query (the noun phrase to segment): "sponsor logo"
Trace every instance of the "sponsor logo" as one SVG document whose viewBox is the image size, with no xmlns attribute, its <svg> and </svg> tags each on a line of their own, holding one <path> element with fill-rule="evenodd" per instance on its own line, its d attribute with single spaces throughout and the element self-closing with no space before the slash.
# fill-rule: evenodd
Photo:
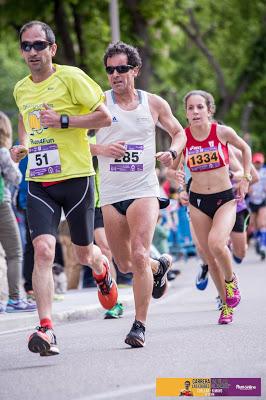
<svg viewBox="0 0 266 400">
<path fill-rule="evenodd" d="M 230 397 L 234 397 L 238 396 L 242 398 L 253 396 L 261 396 L 261 378 L 156 378 L 156 397 L 172 396 L 176 398 L 176 396 L 213 397 L 223 397 L 221 396 Z"/>
<path fill-rule="evenodd" d="M 200 146 L 190 146 L 190 149 L 188 150 L 200 150 L 203 148 Z"/>
</svg>

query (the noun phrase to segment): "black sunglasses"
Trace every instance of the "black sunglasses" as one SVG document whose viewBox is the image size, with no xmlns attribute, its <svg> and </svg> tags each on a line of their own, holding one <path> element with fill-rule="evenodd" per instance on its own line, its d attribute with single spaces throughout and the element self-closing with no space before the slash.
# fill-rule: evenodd
<svg viewBox="0 0 266 400">
<path fill-rule="evenodd" d="M 128 72 L 129 70 L 134 68 L 134 66 L 130 65 L 119 65 L 117 66 L 108 66 L 105 68 L 107 73 L 108 74 L 112 75 L 113 74 L 115 70 L 120 74 L 123 74 Z"/>
<path fill-rule="evenodd" d="M 47 48 L 47 47 L 52 45 L 53 44 L 47 41 L 38 41 L 30 42 L 24 41 L 22 42 L 21 43 L 21 49 L 26 52 L 30 52 L 32 48 L 37 51 L 41 51 Z"/>
</svg>

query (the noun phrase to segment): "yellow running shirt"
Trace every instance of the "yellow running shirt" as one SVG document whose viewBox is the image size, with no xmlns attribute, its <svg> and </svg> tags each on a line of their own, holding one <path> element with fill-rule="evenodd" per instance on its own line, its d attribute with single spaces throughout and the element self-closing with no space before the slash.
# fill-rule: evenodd
<svg viewBox="0 0 266 400">
<path fill-rule="evenodd" d="M 34 83 L 29 75 L 17 83 L 14 90 L 14 97 L 23 119 L 24 126 L 27 133 L 27 137 L 29 152 L 29 160 L 26 175 L 27 180 L 42 182 L 49 182 L 94 175 L 93 165 L 88 143 L 87 129 L 81 128 L 68 128 L 64 129 L 54 128 L 46 128 L 40 124 L 40 111 L 44 109 L 43 103 L 47 105 L 59 114 L 76 115 L 83 115 L 93 112 L 98 106 L 104 102 L 104 96 L 100 87 L 88 76 L 83 71 L 78 68 L 70 66 L 63 66 L 54 64 L 55 71 L 50 77 L 43 81 L 38 83 Z"/>
</svg>

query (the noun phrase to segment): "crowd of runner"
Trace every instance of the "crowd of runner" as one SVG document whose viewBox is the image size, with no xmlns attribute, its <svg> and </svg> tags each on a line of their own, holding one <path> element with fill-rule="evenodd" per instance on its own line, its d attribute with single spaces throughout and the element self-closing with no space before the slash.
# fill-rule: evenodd
<svg viewBox="0 0 266 400">
<path fill-rule="evenodd" d="M 135 80 L 141 68 L 142 62 L 137 49 L 123 42 L 111 43 L 102 58 L 110 87 L 104 94 L 96 82 L 78 68 L 52 63 L 57 50 L 54 33 L 48 25 L 39 21 L 31 21 L 21 28 L 19 38 L 22 55 L 31 73 L 15 85 L 14 96 L 19 111 L 18 144 L 12 146 L 12 127 L 7 116 L 0 111 L 0 275 L 0 314 L 38 311 L 39 325 L 28 339 L 29 351 L 45 356 L 58 355 L 59 350 L 52 319 L 52 301 L 69 288 L 78 288 L 82 279 L 81 266 L 85 268 L 92 285 L 97 285 L 99 302 L 106 311 L 105 318 L 117 318 L 123 315 L 123 306 L 119 301 L 118 279 L 132 286 L 135 306 L 135 318 L 124 342 L 133 348 L 145 346 L 146 322 L 151 297 L 159 299 L 167 292 L 168 280 L 175 278 L 179 271 L 172 268 L 174 259 L 198 254 L 201 261 L 195 281 L 199 290 L 205 290 L 210 275 L 217 290 L 218 307 L 221 312 L 217 323 L 224 324 L 232 323 L 234 311 L 241 301 L 238 278 L 234 271 L 234 265 L 241 263 L 245 256 L 249 240 L 254 239 L 258 258 L 266 259 L 266 171 L 263 153 L 252 153 L 248 144 L 230 127 L 215 120 L 215 102 L 212 95 L 202 90 L 192 90 L 184 97 L 184 111 L 189 125 L 184 130 L 174 115 L 168 103 L 162 97 L 135 88 Z M 170 147 L 156 153 L 157 125 L 161 134 L 169 134 Z M 21 283 L 22 272 L 26 297 L 22 294 Z M 5 293 L 5 276 L 9 293 Z M 87 286 L 84 272 L 83 287 Z"/>
</svg>

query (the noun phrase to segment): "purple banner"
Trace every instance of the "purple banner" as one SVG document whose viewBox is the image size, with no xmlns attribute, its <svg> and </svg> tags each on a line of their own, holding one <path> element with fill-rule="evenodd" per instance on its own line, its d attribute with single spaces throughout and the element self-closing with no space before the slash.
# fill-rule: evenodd
<svg viewBox="0 0 266 400">
<path fill-rule="evenodd" d="M 211 378 L 211 396 L 261 396 L 261 378 Z"/>
</svg>

